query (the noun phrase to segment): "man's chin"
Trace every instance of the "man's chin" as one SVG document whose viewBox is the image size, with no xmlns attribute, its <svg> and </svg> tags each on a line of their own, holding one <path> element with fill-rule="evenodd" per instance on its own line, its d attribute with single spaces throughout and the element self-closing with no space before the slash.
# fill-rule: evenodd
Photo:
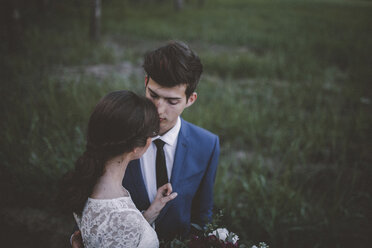
<svg viewBox="0 0 372 248">
<path fill-rule="evenodd" d="M 164 131 L 160 129 L 159 132 L 160 137 L 161 136 L 165 134 L 168 130 L 166 131 Z"/>
<path fill-rule="evenodd" d="M 170 127 L 163 125 L 165 126 L 161 125 L 160 124 L 159 135 L 161 135 L 161 136 L 168 132 L 171 128 L 168 128 Z"/>
</svg>

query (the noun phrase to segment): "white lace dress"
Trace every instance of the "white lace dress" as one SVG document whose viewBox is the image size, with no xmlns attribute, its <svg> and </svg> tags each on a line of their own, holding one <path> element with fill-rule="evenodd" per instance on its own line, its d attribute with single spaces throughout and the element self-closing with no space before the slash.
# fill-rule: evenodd
<svg viewBox="0 0 372 248">
<path fill-rule="evenodd" d="M 113 199 L 96 199 L 88 198 L 81 217 L 80 217 L 74 213 L 74 216 L 82 235 L 85 248 L 98 248 L 102 247 L 107 248 L 131 248 L 135 247 L 142 248 L 159 248 L 159 243 L 156 232 L 154 230 L 135 206 L 130 196 Z"/>
</svg>

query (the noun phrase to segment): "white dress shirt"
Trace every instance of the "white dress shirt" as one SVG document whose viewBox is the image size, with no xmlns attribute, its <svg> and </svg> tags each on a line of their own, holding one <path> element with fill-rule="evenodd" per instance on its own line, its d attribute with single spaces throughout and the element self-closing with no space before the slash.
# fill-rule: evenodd
<svg viewBox="0 0 372 248">
<path fill-rule="evenodd" d="M 144 182 L 147 190 L 150 202 L 154 200 L 157 192 L 156 175 L 156 154 L 157 150 L 156 145 L 152 142 L 147 150 L 140 159 L 140 163 Z M 177 144 L 178 136 L 181 126 L 181 120 L 179 116 L 174 127 L 162 136 L 158 136 L 153 138 L 152 140 L 160 139 L 165 142 L 164 149 L 167 171 L 168 179 L 170 183 L 170 181 L 173 165 L 175 154 Z"/>
</svg>

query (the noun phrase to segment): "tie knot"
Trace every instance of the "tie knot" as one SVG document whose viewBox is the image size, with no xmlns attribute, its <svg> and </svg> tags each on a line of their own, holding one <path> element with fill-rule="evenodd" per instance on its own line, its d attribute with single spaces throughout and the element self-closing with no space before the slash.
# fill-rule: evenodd
<svg viewBox="0 0 372 248">
<path fill-rule="evenodd" d="M 155 144 L 157 148 L 158 149 L 162 149 L 165 143 L 165 142 L 160 139 L 157 139 L 153 141 Z"/>
</svg>

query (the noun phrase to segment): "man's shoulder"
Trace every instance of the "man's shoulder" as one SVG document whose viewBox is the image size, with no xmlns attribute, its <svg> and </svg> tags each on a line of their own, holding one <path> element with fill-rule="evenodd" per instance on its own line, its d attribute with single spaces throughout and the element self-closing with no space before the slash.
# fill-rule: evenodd
<svg viewBox="0 0 372 248">
<path fill-rule="evenodd" d="M 218 139 L 218 136 L 210 131 L 194 124 L 187 121 L 183 119 L 181 119 L 182 121 L 181 131 L 182 129 L 188 137 L 201 137 L 209 139 Z"/>
<path fill-rule="evenodd" d="M 183 137 L 181 142 L 186 141 L 188 145 L 190 158 L 198 158 L 199 160 L 206 159 L 206 161 L 210 161 L 210 156 L 214 156 L 218 157 L 219 153 L 220 146 L 219 137 L 215 134 L 203 128 L 184 120 L 180 129 L 184 131 L 180 133 Z"/>
</svg>

